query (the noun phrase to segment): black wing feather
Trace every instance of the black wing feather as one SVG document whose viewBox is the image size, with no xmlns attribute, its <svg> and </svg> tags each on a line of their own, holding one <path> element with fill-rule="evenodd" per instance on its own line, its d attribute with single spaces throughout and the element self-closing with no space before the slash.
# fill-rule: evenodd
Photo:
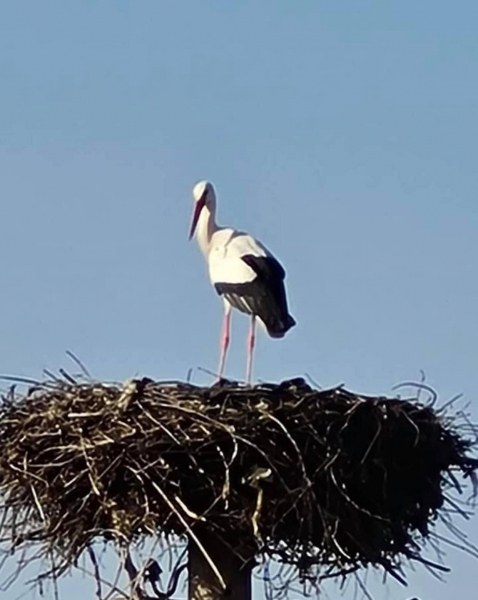
<svg viewBox="0 0 478 600">
<path fill-rule="evenodd" d="M 295 320 L 289 315 L 284 284 L 285 272 L 281 264 L 273 257 L 259 257 L 252 255 L 245 255 L 240 258 L 256 273 L 257 277 L 250 282 L 240 283 L 216 283 L 215 288 L 218 293 L 223 295 L 233 307 L 243 312 L 256 315 L 264 322 L 270 335 L 276 337 L 282 337 L 288 329 L 295 325 Z"/>
</svg>

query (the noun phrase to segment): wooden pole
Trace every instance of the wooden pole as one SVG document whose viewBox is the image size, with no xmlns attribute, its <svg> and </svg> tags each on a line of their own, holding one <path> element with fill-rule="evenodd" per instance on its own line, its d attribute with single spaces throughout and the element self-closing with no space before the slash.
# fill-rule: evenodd
<svg viewBox="0 0 478 600">
<path fill-rule="evenodd" d="M 188 568 L 189 576 L 188 585 L 189 589 L 188 600 L 220 600 L 224 598 L 228 600 L 251 600 L 251 575 L 253 559 L 246 563 L 236 556 L 232 551 L 213 535 L 203 533 L 199 539 L 209 558 L 205 557 L 204 553 L 198 546 L 194 539 L 190 538 L 188 545 Z M 227 587 L 225 591 L 215 571 L 209 562 L 212 561 Z"/>
</svg>

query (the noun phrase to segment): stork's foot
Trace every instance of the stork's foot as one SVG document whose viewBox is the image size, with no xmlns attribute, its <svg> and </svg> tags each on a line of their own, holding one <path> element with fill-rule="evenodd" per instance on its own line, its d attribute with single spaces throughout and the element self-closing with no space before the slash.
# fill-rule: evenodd
<svg viewBox="0 0 478 600">
<path fill-rule="evenodd" d="M 239 382 L 221 377 L 215 381 L 211 387 L 219 388 L 232 387 L 237 387 L 239 384 Z"/>
</svg>

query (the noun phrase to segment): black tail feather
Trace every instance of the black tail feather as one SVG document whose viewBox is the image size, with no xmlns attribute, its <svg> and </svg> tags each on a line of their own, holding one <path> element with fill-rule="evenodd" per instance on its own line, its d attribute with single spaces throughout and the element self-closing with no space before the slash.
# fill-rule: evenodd
<svg viewBox="0 0 478 600">
<path fill-rule="evenodd" d="M 288 309 L 282 285 L 282 290 L 276 290 L 276 292 L 283 292 L 274 294 L 271 290 L 263 286 L 259 280 L 255 280 L 244 284 L 216 284 L 216 290 L 235 308 L 243 313 L 256 315 L 264 324 L 270 336 L 278 338 L 283 337 L 288 330 L 296 324 L 294 318 L 288 313 Z"/>
<path fill-rule="evenodd" d="M 295 320 L 289 313 L 285 320 L 279 323 L 269 324 L 265 323 L 269 335 L 274 338 L 280 338 L 284 336 L 287 331 L 297 324 Z"/>
</svg>

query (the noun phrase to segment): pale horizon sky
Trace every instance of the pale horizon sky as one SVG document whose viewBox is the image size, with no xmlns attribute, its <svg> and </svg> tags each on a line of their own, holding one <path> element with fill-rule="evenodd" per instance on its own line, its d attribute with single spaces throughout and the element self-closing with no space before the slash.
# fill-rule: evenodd
<svg viewBox="0 0 478 600">
<path fill-rule="evenodd" d="M 43 370 L 71 366 L 64 352 L 71 349 L 98 379 L 123 380 L 135 375 L 180 380 L 193 368 L 193 382 L 210 384 L 210 378 L 196 367 L 216 370 L 222 306 L 210 284 L 196 243 L 187 241 L 194 182 L 206 178 L 216 185 L 219 221 L 253 233 L 277 255 L 286 269 L 290 309 L 298 324 L 283 340 L 258 339 L 254 374 L 258 379 L 276 381 L 308 373 L 324 387 L 341 383 L 357 392 L 389 395 L 397 382 L 419 380 L 422 369 L 443 402 L 460 392 L 477 422 L 478 190 L 477 147 L 478 131 L 477 2 L 352 0 L 254 1 L 185 0 L 181 2 L 105 0 L 99 3 L 70 0 L 19 0 L 0 5 L 0 190 L 2 293 L 0 304 L 0 374 L 40 377 Z M 446 600 L 452 595 L 468 597 L 476 585 L 476 560 L 448 548 L 446 561 L 453 570 L 442 584 L 422 569 L 409 574 L 410 588 L 370 583 L 375 600 Z M 232 378 L 244 377 L 246 319 L 235 314 L 227 373 Z M 459 525 L 478 544 L 478 519 Z M 84 594 L 76 582 L 68 598 L 79 600 Z M 17 589 L 1 596 L 12 600 L 21 592 Z M 348 588 L 342 597 L 352 600 L 354 591 Z M 338 593 L 327 587 L 330 599 Z"/>
</svg>

